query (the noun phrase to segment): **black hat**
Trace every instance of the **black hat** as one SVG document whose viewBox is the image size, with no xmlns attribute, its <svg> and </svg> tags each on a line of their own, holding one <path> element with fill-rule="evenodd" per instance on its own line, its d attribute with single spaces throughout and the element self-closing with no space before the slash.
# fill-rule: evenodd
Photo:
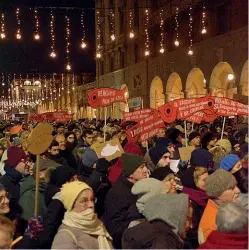
<svg viewBox="0 0 249 250">
<path fill-rule="evenodd" d="M 190 133 L 189 136 L 189 142 L 191 142 L 194 138 L 199 137 L 200 137 L 200 133 L 196 131 L 194 131 Z"/>
</svg>

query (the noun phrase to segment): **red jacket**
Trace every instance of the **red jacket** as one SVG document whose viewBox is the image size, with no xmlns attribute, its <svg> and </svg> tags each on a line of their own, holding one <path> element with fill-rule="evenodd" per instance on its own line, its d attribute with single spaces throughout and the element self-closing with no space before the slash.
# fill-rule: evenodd
<svg viewBox="0 0 249 250">
<path fill-rule="evenodd" d="M 205 243 L 200 245 L 198 249 L 248 249 L 248 234 L 230 234 L 222 233 L 217 231 L 213 231 L 208 237 Z"/>
</svg>

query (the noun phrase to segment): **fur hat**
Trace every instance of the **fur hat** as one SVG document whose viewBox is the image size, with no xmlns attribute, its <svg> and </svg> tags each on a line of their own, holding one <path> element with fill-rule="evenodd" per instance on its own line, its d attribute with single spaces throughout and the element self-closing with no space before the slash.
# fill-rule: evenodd
<svg viewBox="0 0 249 250">
<path fill-rule="evenodd" d="M 205 190 L 208 196 L 212 198 L 218 198 L 223 192 L 227 190 L 232 189 L 237 185 L 237 182 L 234 176 L 229 172 L 223 169 L 219 169 L 217 170 L 206 178 L 205 183 Z"/>
<path fill-rule="evenodd" d="M 86 184 L 86 183 L 78 181 L 72 181 L 74 182 L 69 182 L 63 185 L 61 191 L 61 200 L 64 205 L 64 206 L 67 211 L 71 211 L 76 200 L 79 194 L 83 191 L 87 189 L 93 190 Z"/>
</svg>

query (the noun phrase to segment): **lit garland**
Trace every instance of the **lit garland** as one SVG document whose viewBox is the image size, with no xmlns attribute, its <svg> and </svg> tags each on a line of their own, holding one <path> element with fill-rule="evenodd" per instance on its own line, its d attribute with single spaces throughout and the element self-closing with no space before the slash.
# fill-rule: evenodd
<svg viewBox="0 0 249 250">
<path fill-rule="evenodd" d="M 5 86 L 4 78 L 4 74 L 2 72 L 2 86 Z"/>
<path fill-rule="evenodd" d="M 97 28 L 96 26 L 97 30 L 97 40 L 96 38 L 97 42 L 96 40 L 97 47 L 96 54 L 96 58 L 101 58 L 101 50 L 100 52 L 101 47 L 100 34 L 101 34 L 100 31 L 100 14 L 98 10 L 97 12 Z"/>
<path fill-rule="evenodd" d="M 35 40 L 39 40 L 40 39 L 39 30 L 39 21 L 37 8 L 35 8 L 34 13 L 35 27 L 35 31 L 34 38 Z"/>
<path fill-rule="evenodd" d="M 70 77 L 67 73 L 67 94 L 70 94 Z"/>
<path fill-rule="evenodd" d="M 192 12 L 192 8 L 190 5 L 189 16 L 189 46 L 188 55 L 193 55 L 194 53 L 192 48 L 193 44 L 193 40 L 192 36 L 193 30 L 193 23 Z"/>
<path fill-rule="evenodd" d="M 145 36 L 146 34 L 145 43 L 145 56 L 149 56 L 150 55 L 149 46 L 149 34 L 148 30 L 149 26 L 148 28 L 149 24 L 149 11 L 147 8 L 145 11 Z"/>
<path fill-rule="evenodd" d="M 56 57 L 55 46 L 55 38 L 54 29 L 55 17 L 54 17 L 52 9 L 51 8 L 50 15 L 50 27 L 51 43 L 51 48 L 50 57 L 54 58 Z"/>
<path fill-rule="evenodd" d="M 174 44 L 177 48 L 180 44 L 179 39 L 179 7 L 176 7 L 175 21 L 175 25 L 176 37 L 174 43 Z"/>
<path fill-rule="evenodd" d="M 84 12 L 82 9 L 81 16 L 81 20 L 82 32 L 81 47 L 83 49 L 85 49 L 87 46 L 85 39 L 86 39 L 86 35 L 84 21 Z"/>
<path fill-rule="evenodd" d="M 113 10 L 111 10 L 110 15 L 110 24 L 111 28 L 110 26 L 111 36 L 111 40 L 114 41 L 115 39 L 115 15 Z"/>
<path fill-rule="evenodd" d="M 166 52 L 165 51 L 164 46 L 164 26 L 163 28 L 164 23 L 162 15 L 163 11 L 163 9 L 161 10 L 159 16 L 160 14 L 160 48 L 159 52 L 162 53 Z"/>
<path fill-rule="evenodd" d="M 67 60 L 66 65 L 66 70 L 69 71 L 71 70 L 70 55 L 70 20 L 68 16 L 65 17 L 66 21 L 66 62 Z"/>
<path fill-rule="evenodd" d="M 75 75 L 73 73 L 72 82 L 73 86 L 72 88 L 73 92 L 75 89 L 74 85 L 75 83 Z"/>
<path fill-rule="evenodd" d="M 17 26 L 17 30 L 16 37 L 19 41 L 22 37 L 21 35 L 20 24 L 20 10 L 18 7 L 16 10 L 16 14 Z"/>
<path fill-rule="evenodd" d="M 3 12 L 1 15 L 1 32 L 0 37 L 1 39 L 5 39 L 6 38 L 5 29 L 5 17 Z"/>
<path fill-rule="evenodd" d="M 64 75 L 62 73 L 61 85 L 61 89 L 64 90 Z"/>
<path fill-rule="evenodd" d="M 207 32 L 205 23 L 206 19 L 206 9 L 204 5 L 203 4 L 202 17 L 202 28 L 201 32 L 202 34 L 206 34 Z"/>
<path fill-rule="evenodd" d="M 131 10 L 129 13 L 129 27 L 130 31 L 129 36 L 132 40 L 135 36 L 135 35 L 132 25 L 133 27 L 133 20 L 134 20 L 133 16 L 133 12 Z"/>
</svg>

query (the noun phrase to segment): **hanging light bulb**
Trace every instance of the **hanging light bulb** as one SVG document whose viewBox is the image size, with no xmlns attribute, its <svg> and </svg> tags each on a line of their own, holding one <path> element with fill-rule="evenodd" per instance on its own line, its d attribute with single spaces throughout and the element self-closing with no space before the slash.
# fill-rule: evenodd
<svg viewBox="0 0 249 250">
<path fill-rule="evenodd" d="M 189 55 L 193 55 L 193 50 L 189 49 L 188 54 Z"/>
<path fill-rule="evenodd" d="M 35 31 L 34 38 L 35 40 L 39 40 L 40 39 L 39 30 L 39 22 L 37 8 L 35 8 L 34 12 L 35 26 Z"/>
<path fill-rule="evenodd" d="M 70 71 L 71 69 L 71 65 L 69 64 L 66 65 L 66 70 Z"/>
<path fill-rule="evenodd" d="M 176 7 L 175 21 L 175 25 L 176 37 L 174 43 L 174 44 L 177 48 L 180 44 L 179 39 L 179 9 L 180 8 Z"/>
<path fill-rule="evenodd" d="M 162 55 L 165 51 L 164 46 L 164 30 L 163 25 L 164 23 L 162 13 L 163 15 L 163 9 L 162 9 L 159 14 L 160 16 L 160 49 L 159 51 Z"/>
<path fill-rule="evenodd" d="M 206 13 L 206 9 L 204 5 L 203 4 L 202 18 L 202 27 L 201 34 L 206 34 L 207 32 L 206 25 L 205 27 Z"/>
<path fill-rule="evenodd" d="M 87 44 L 83 41 L 82 40 L 81 47 L 83 49 L 85 49 L 87 46 Z"/>
<path fill-rule="evenodd" d="M 50 56 L 51 58 L 55 58 L 57 56 L 55 50 L 55 41 L 54 26 L 55 19 L 52 9 L 50 11 L 50 29 L 51 43 L 50 50 L 51 48 Z"/>
<path fill-rule="evenodd" d="M 115 15 L 113 10 L 111 8 L 111 14 L 110 12 L 111 18 L 110 16 L 111 24 L 111 40 L 114 41 L 115 39 Z"/>
<path fill-rule="evenodd" d="M 147 49 L 145 52 L 145 56 L 149 56 L 150 54 L 150 53 Z"/>
<path fill-rule="evenodd" d="M 20 10 L 18 7 L 16 10 L 17 27 L 16 39 L 17 38 L 19 40 L 22 38 L 20 28 L 20 14 L 19 16 L 20 12 Z"/>
<path fill-rule="evenodd" d="M 81 20 L 82 32 L 81 47 L 83 49 L 85 49 L 87 46 L 86 41 L 85 43 L 86 35 L 84 23 L 84 12 L 82 9 L 81 16 Z"/>
<path fill-rule="evenodd" d="M 70 32 L 71 34 L 70 29 L 70 20 L 68 16 L 65 16 L 66 22 L 66 59 L 67 63 L 66 66 L 66 70 L 70 71 L 71 70 L 70 57 Z"/>
<path fill-rule="evenodd" d="M 188 55 L 192 56 L 194 53 L 192 48 L 193 44 L 193 40 L 192 36 L 193 30 L 193 25 L 192 10 L 192 6 L 190 6 L 189 13 L 189 46 Z"/>
<path fill-rule="evenodd" d="M 129 36 L 131 39 L 135 37 L 135 35 L 133 31 L 131 31 L 129 35 Z"/>
<path fill-rule="evenodd" d="M 148 30 L 149 20 L 149 11 L 147 8 L 145 11 L 145 32 L 146 36 L 145 43 L 145 56 L 149 56 L 150 55 L 149 46 L 149 34 Z"/>
<path fill-rule="evenodd" d="M 96 58 L 99 58 L 97 59 L 101 58 L 101 52 L 100 54 L 101 46 L 101 42 L 100 38 L 101 34 L 100 29 L 100 14 L 98 10 L 96 14 L 97 14 L 97 39 L 96 46 L 97 44 L 96 52 L 97 50 L 96 54 Z"/>
<path fill-rule="evenodd" d="M 4 15 L 4 13 L 2 13 L 1 18 L 1 30 L 0 37 L 1 39 L 5 39 L 6 38 L 5 31 Z"/>
<path fill-rule="evenodd" d="M 135 34 L 132 27 L 133 23 L 133 13 L 134 12 L 130 11 L 129 16 L 129 27 L 130 31 L 129 36 L 132 40 L 135 36 Z"/>
<path fill-rule="evenodd" d="M 98 52 L 96 55 L 97 58 L 101 58 L 101 53 Z"/>
<path fill-rule="evenodd" d="M 178 39 L 177 41 L 176 39 L 174 43 L 176 47 L 178 47 L 180 43 L 179 43 Z"/>
<path fill-rule="evenodd" d="M 50 57 L 55 58 L 56 57 L 56 53 L 55 52 L 51 52 L 50 55 Z"/>
<path fill-rule="evenodd" d="M 164 48 L 161 48 L 159 52 L 163 54 L 165 52 Z"/>
</svg>

